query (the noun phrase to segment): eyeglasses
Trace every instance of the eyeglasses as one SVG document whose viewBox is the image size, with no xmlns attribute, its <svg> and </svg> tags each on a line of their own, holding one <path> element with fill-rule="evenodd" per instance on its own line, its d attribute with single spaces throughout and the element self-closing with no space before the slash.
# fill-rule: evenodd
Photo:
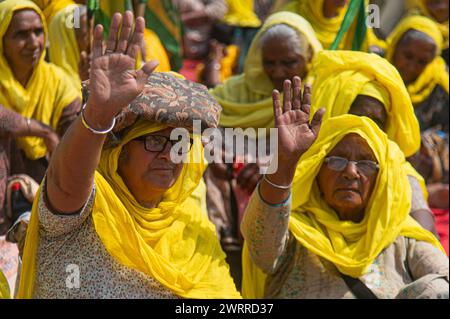
<svg viewBox="0 0 450 319">
<path fill-rule="evenodd" d="M 358 172 L 366 176 L 370 176 L 376 173 L 379 169 L 379 164 L 373 161 L 368 160 L 352 161 L 342 157 L 336 156 L 325 157 L 325 161 L 329 169 L 337 171 L 341 171 L 345 169 L 349 163 L 353 163 L 356 165 Z"/>
<path fill-rule="evenodd" d="M 135 139 L 135 140 L 144 142 L 144 146 L 146 151 L 151 152 L 159 152 L 163 151 L 166 147 L 167 143 L 171 142 L 171 147 L 180 142 L 183 141 L 181 137 L 177 140 L 172 140 L 168 137 L 160 135 L 148 135 L 146 136 L 142 136 Z M 184 145 L 180 145 L 180 150 L 179 148 L 178 154 L 185 154 L 189 152 L 193 144 L 193 140 L 189 138 L 189 144 Z"/>
</svg>

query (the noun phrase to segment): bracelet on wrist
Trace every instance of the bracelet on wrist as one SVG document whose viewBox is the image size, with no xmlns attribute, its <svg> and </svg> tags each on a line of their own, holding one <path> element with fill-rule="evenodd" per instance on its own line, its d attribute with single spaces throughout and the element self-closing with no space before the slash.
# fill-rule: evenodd
<svg viewBox="0 0 450 319">
<path fill-rule="evenodd" d="M 292 182 L 288 185 L 284 186 L 286 185 L 281 185 L 274 183 L 267 179 L 266 174 L 265 175 L 264 173 L 263 178 L 267 183 L 273 187 L 278 189 L 287 190 L 291 188 L 293 183 Z"/>
<path fill-rule="evenodd" d="M 116 123 L 116 118 L 113 118 L 113 120 L 109 128 L 108 128 L 104 130 L 97 130 L 91 127 L 87 122 L 84 116 L 84 112 L 86 107 L 86 104 L 84 104 L 80 113 L 80 115 L 81 121 L 84 127 L 89 130 L 94 134 L 99 135 L 104 135 L 110 132 L 114 127 Z"/>
</svg>

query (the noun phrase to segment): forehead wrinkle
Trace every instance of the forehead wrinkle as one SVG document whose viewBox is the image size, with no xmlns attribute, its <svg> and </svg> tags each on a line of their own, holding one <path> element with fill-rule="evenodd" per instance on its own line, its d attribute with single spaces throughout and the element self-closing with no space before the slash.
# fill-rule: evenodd
<svg viewBox="0 0 450 319">
<path fill-rule="evenodd" d="M 13 28 L 14 31 L 26 31 L 30 29 L 41 28 L 43 28 L 43 25 L 39 15 L 35 12 L 31 10 L 26 10 L 28 11 L 19 11 L 13 15 L 13 16 L 10 23 L 9 28 Z M 22 17 L 18 15 L 23 12 L 31 12 L 35 14 L 31 15 L 26 16 L 28 17 Z"/>
<path fill-rule="evenodd" d="M 376 160 L 376 157 L 374 153 L 371 149 L 370 146 L 364 138 L 360 136 L 355 133 L 350 133 L 343 137 L 329 153 L 328 155 L 343 156 L 343 157 L 348 156 L 353 156 L 357 159 L 365 159 Z"/>
</svg>

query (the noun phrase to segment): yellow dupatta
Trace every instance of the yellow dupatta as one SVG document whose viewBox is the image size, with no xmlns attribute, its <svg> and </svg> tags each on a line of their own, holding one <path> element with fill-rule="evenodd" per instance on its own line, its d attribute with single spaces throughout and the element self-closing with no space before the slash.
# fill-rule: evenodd
<svg viewBox="0 0 450 319">
<path fill-rule="evenodd" d="M 315 32 L 318 39 L 324 48 L 328 49 L 334 41 L 337 34 L 340 28 L 346 12 L 348 4 L 340 10 L 338 16 L 331 18 L 326 18 L 323 13 L 324 1 L 326 0 L 293 0 L 286 5 L 282 10 L 297 13 L 306 19 L 311 25 Z"/>
<path fill-rule="evenodd" d="M 336 51 L 325 51 L 318 56 L 314 72 L 316 79 L 316 84 L 313 89 L 311 115 L 321 107 L 327 108 L 324 119 L 341 115 L 348 113 L 353 102 L 357 95 L 367 95 L 375 98 L 384 105 L 388 117 L 386 131 L 389 137 L 398 144 L 406 156 L 411 156 L 420 149 L 420 130 L 418 122 L 400 76 L 395 68 L 377 55 L 358 52 Z M 413 177 L 419 182 L 425 199 L 429 198 L 424 178 L 411 166 L 410 162 L 405 162 L 405 168 L 409 176 Z"/>
<path fill-rule="evenodd" d="M 265 31 L 271 27 L 278 24 L 285 24 L 291 27 L 306 38 L 313 51 L 313 58 L 322 48 L 311 27 L 307 21 L 298 15 L 288 12 L 281 12 L 272 15 L 268 18 L 253 40 L 246 59 L 244 67 L 244 74 L 231 77 L 224 83 L 211 90 L 211 94 L 218 100 L 222 107 L 222 111 L 220 121 L 220 125 L 224 127 L 259 128 L 271 128 L 274 126 L 272 98 L 273 85 L 269 78 L 264 71 L 262 64 L 262 56 L 260 44 L 260 38 Z"/>
<path fill-rule="evenodd" d="M 313 67 L 314 84 L 312 98 L 311 115 L 321 107 L 326 108 L 325 119 L 348 113 L 351 106 L 355 99 L 363 90 L 367 83 L 376 82 L 382 86 L 389 94 L 389 100 L 383 101 L 388 117 L 386 128 L 386 132 L 390 139 L 397 143 L 407 157 L 412 155 L 419 150 L 421 141 L 420 136 L 420 129 L 409 95 L 397 70 L 384 59 L 374 54 L 348 51 L 323 51 L 317 57 Z"/>
<path fill-rule="evenodd" d="M 31 0 L 36 4 L 37 4 L 42 11 L 48 24 L 50 24 L 51 21 L 54 16 L 63 9 L 76 3 L 72 0 Z"/>
<path fill-rule="evenodd" d="M 257 27 L 261 26 L 261 22 L 254 10 L 254 0 L 226 0 L 228 6 L 228 10 L 223 19 L 224 22 L 232 26 L 249 27 L 257 28 Z"/>
<path fill-rule="evenodd" d="M 241 298 L 229 273 L 229 267 L 225 261 L 225 256 L 216 235 L 214 226 L 202 210 L 196 197 L 191 195 L 197 188 L 206 165 L 203 158 L 203 149 L 200 136 L 194 136 L 194 144 L 189 154 L 190 162 L 185 164 L 179 177 L 174 185 L 167 191 L 157 208 L 147 209 L 139 205 L 117 172 L 119 155 L 123 146 L 131 140 L 143 135 L 163 129 L 167 126 L 140 120 L 126 133 L 119 146 L 102 151 L 101 159 L 95 177 L 96 194 L 92 214 L 95 230 L 109 254 L 119 263 L 142 272 L 158 281 L 177 295 L 186 298 Z M 32 298 L 36 266 L 36 254 L 38 242 L 38 222 L 37 199 L 40 195 L 36 195 L 27 236 L 23 261 L 23 267 L 19 289 L 19 298 Z"/>
<path fill-rule="evenodd" d="M 422 16 L 409 16 L 401 21 L 388 38 L 387 40 L 388 46 L 386 53 L 386 58 L 392 63 L 398 43 L 405 33 L 410 30 L 416 30 L 422 32 L 432 38 L 437 47 L 436 55 L 432 62 L 429 63 L 419 77 L 412 83 L 407 86 L 411 99 L 414 105 L 417 105 L 423 102 L 430 95 L 437 85 L 441 86 L 449 95 L 449 76 L 445 60 L 440 56 L 442 51 L 443 43 L 442 36 L 437 24 L 432 20 Z"/>
<path fill-rule="evenodd" d="M 44 61 L 45 53 L 43 53 L 38 63 L 35 67 L 32 75 L 25 88 L 16 80 L 3 53 L 3 39 L 15 11 L 25 9 L 30 9 L 35 11 L 40 15 L 44 28 L 45 35 L 47 35 L 47 30 L 44 16 L 40 10 L 34 3 L 24 0 L 7 0 L 0 3 L 0 104 L 18 113 L 27 118 L 32 118 L 50 126 L 54 129 L 58 128 L 58 123 L 63 109 L 77 98 L 81 96 L 81 92 L 77 92 L 75 88 L 70 85 L 70 81 L 62 70 L 55 66 Z M 28 158 L 34 160 L 44 157 L 46 153 L 46 146 L 41 138 L 33 137 L 17 138 L 20 148 L 24 150 Z"/>
<path fill-rule="evenodd" d="M 365 274 L 368 268 L 382 251 L 396 240 L 399 235 L 430 243 L 444 251 L 438 240 L 428 231 L 423 229 L 409 214 L 411 202 L 411 190 L 404 165 L 405 159 L 403 153 L 396 144 L 389 140 L 386 134 L 380 130 L 374 122 L 366 118 L 352 115 L 342 115 L 323 122 L 318 138 L 307 152 L 302 155 L 296 170 L 292 188 L 292 209 L 289 225 L 289 231 L 300 244 L 315 254 L 331 262 L 343 273 L 356 278 Z M 326 156 L 344 136 L 351 133 L 356 133 L 366 140 L 374 153 L 380 166 L 376 183 L 365 211 L 365 216 L 361 222 L 341 221 L 335 211 L 328 206 L 321 196 L 316 181 L 316 177 Z M 243 297 L 248 298 L 264 298 L 265 274 L 251 262 L 247 249 L 245 247 L 243 266 Z"/>
<path fill-rule="evenodd" d="M 73 15 L 75 9 L 80 7 L 78 5 L 72 4 L 65 7 L 65 10 L 59 10 L 53 17 L 49 23 L 49 40 L 50 44 L 49 49 L 49 61 L 63 69 L 71 79 L 73 86 L 80 90 L 81 90 L 81 81 L 78 70 L 78 65 L 80 58 L 80 54 L 78 44 L 76 38 L 74 27 L 68 27 L 66 23 Z"/>
<path fill-rule="evenodd" d="M 305 18 L 309 22 L 310 22 L 316 34 L 324 49 L 329 49 L 333 43 L 337 35 L 343 21 L 348 8 L 348 3 L 340 9 L 337 16 L 332 18 L 326 18 L 323 13 L 324 1 L 326 0 L 293 0 L 280 9 L 297 13 Z M 382 46 L 384 42 L 379 39 L 375 34 L 372 27 L 368 26 L 363 47 L 364 51 L 368 51 L 370 46 L 373 45 Z M 355 32 L 356 24 L 354 22 L 341 42 L 338 49 L 345 50 L 351 50 L 352 46 L 353 36 Z M 365 6 L 369 4 L 369 0 L 365 0 Z"/>
<path fill-rule="evenodd" d="M 10 299 L 10 291 L 9 284 L 1 269 L 0 270 L 0 299 Z"/>
<path fill-rule="evenodd" d="M 438 27 L 442 35 L 443 39 L 443 44 L 442 48 L 446 50 L 449 46 L 449 20 L 446 21 L 442 23 L 436 21 L 429 11 L 426 4 L 426 0 L 408 0 L 407 3 L 408 8 L 411 14 L 415 15 L 420 14 L 424 15 L 434 21 Z"/>
<path fill-rule="evenodd" d="M 145 60 L 148 61 L 152 60 L 156 60 L 160 63 L 155 70 L 155 72 L 167 72 L 171 71 L 170 60 L 168 55 L 161 41 L 155 32 L 147 28 L 146 27 L 144 31 L 145 51 L 146 55 Z"/>
</svg>

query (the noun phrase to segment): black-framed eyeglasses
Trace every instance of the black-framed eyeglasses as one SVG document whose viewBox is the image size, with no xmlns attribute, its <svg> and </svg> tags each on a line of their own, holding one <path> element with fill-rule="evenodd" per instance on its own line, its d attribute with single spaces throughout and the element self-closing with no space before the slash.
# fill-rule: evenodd
<svg viewBox="0 0 450 319">
<path fill-rule="evenodd" d="M 355 164 L 358 172 L 366 176 L 370 176 L 376 173 L 379 169 L 379 164 L 373 161 L 369 160 L 351 161 L 345 158 L 337 156 L 332 156 L 324 158 L 326 163 L 329 169 L 337 171 L 341 171 L 345 169 L 350 162 Z"/>
<path fill-rule="evenodd" d="M 169 137 L 160 135 L 145 135 L 147 136 L 142 136 L 135 139 L 134 140 L 140 141 L 144 142 L 144 147 L 146 151 L 151 152 L 159 152 L 163 151 L 166 147 L 167 143 L 171 142 L 171 147 L 180 142 L 183 142 L 183 139 L 181 137 L 177 140 L 171 140 Z M 188 143 L 180 145 L 179 154 L 185 154 L 189 152 L 192 147 L 193 143 L 193 139 L 190 138 Z"/>
</svg>

